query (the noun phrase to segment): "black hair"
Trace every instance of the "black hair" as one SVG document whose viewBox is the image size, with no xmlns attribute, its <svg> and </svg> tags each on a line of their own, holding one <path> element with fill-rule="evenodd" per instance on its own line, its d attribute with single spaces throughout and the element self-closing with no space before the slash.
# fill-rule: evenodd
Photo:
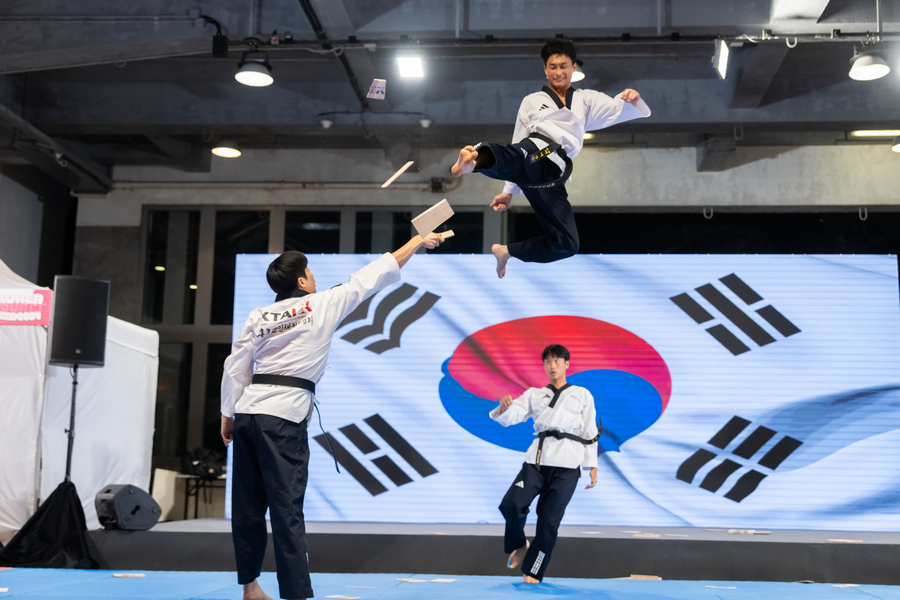
<svg viewBox="0 0 900 600">
<path fill-rule="evenodd" d="M 306 278 L 306 270 L 308 263 L 307 257 L 302 252 L 296 251 L 285 251 L 269 265 L 266 275 L 267 280 L 272 290 L 277 294 L 287 292 L 298 289 L 298 278 L 302 277 Z"/>
<path fill-rule="evenodd" d="M 576 47 L 571 39 L 563 37 L 548 39 L 541 51 L 541 56 L 545 65 L 546 65 L 550 57 L 557 54 L 564 55 L 570 58 L 573 64 L 576 63 L 577 55 Z"/>
<path fill-rule="evenodd" d="M 542 360 L 546 360 L 548 356 L 552 355 L 558 358 L 561 358 L 568 362 L 570 359 L 570 353 L 564 346 L 557 344 L 549 344 L 543 351 L 541 356 Z"/>
</svg>

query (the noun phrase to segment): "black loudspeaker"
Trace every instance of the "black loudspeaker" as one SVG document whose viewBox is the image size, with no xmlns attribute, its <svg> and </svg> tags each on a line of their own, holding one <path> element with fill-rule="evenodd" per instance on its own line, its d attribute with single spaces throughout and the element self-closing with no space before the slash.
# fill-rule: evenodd
<svg viewBox="0 0 900 600">
<path fill-rule="evenodd" d="M 157 502 L 146 492 L 132 485 L 108 485 L 95 496 L 95 507 L 101 525 L 106 529 L 143 530 L 149 529 L 157 523 L 161 514 L 161 510 Z"/>
<path fill-rule="evenodd" d="M 102 367 L 104 365 L 107 321 L 109 306 L 109 281 L 70 276 L 56 276 L 54 285 L 53 316 L 51 330 L 50 365 L 66 366 Z"/>
</svg>

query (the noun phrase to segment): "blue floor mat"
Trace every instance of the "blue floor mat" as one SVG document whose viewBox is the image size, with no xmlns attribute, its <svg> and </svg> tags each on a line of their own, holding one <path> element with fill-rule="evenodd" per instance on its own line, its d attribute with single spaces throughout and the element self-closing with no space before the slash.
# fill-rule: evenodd
<svg viewBox="0 0 900 600">
<path fill-rule="evenodd" d="M 751 598 L 806 600 L 900 600 L 900 587 L 872 585 L 841 587 L 829 584 L 754 582 L 665 581 L 549 578 L 539 585 L 525 585 L 519 576 L 496 577 L 403 574 L 313 574 L 313 585 L 317 598 L 340 597 L 364 600 L 450 600 L 467 599 L 490 600 L 537 600 L 555 598 L 621 600 L 738 600 Z M 0 598 L 27 598 L 31 600 L 49 600 L 93 598 L 101 599 L 156 600 L 170 599 L 199 600 L 241 600 L 242 592 L 234 573 L 206 572 L 143 571 L 144 577 L 118 578 L 113 575 L 130 571 L 90 571 L 43 569 L 0 569 L 0 589 L 8 587 L 8 592 L 0 593 Z M 259 578 L 263 589 L 274 598 L 279 597 L 275 573 L 265 573 Z M 403 582 L 397 579 L 410 579 L 418 581 Z"/>
</svg>

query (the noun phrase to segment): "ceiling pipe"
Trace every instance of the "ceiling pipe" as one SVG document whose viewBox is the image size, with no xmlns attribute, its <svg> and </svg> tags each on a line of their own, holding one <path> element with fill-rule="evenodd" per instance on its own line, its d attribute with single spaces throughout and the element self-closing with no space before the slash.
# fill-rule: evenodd
<svg viewBox="0 0 900 600">
<path fill-rule="evenodd" d="M 334 50 L 334 45 L 328 42 L 328 37 L 309 0 L 298 0 L 301 7 L 315 34 L 317 39 L 321 41 L 321 47 L 325 50 Z M 366 95 L 361 88 L 357 78 L 347 58 L 341 53 L 338 57 L 349 79 L 352 88 L 359 101 L 363 111 L 370 111 L 370 107 L 367 100 Z"/>
</svg>

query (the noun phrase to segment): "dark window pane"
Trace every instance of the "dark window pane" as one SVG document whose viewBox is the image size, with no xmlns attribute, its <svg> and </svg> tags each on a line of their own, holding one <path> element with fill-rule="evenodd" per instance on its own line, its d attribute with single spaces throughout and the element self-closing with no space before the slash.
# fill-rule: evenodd
<svg viewBox="0 0 900 600">
<path fill-rule="evenodd" d="M 579 253 L 588 254 L 694 253 L 727 254 L 855 253 L 894 254 L 900 250 L 900 239 L 896 234 L 900 226 L 900 213 L 869 212 L 867 221 L 861 221 L 856 211 L 815 213 L 715 213 L 712 219 L 705 219 L 699 210 L 687 213 L 575 213 L 581 243 Z M 509 241 L 520 241 L 543 233 L 533 213 L 514 211 L 509 218 Z"/>
<path fill-rule="evenodd" d="M 306 253 L 338 253 L 340 248 L 340 212 L 330 212 L 292 211 L 286 213 L 285 244 L 285 250 L 294 250 Z"/>
<path fill-rule="evenodd" d="M 412 227 L 411 223 L 412 213 L 408 212 L 398 212 L 379 211 L 375 212 L 357 212 L 356 225 L 356 240 L 355 253 L 360 254 L 392 252 L 405 244 L 411 237 Z"/>
<path fill-rule="evenodd" d="M 153 465 L 157 467 L 180 470 L 180 456 L 185 451 L 186 441 L 190 386 L 190 376 L 192 360 L 192 345 L 185 343 L 160 343 L 159 348 L 159 363 L 155 425 L 153 444 Z"/>
<path fill-rule="evenodd" d="M 221 384 L 224 370 L 223 365 L 231 350 L 231 344 L 209 344 L 208 351 L 206 390 L 204 412 L 203 441 L 203 447 L 217 451 L 224 452 L 225 448 L 220 436 L 221 410 Z"/>
<path fill-rule="evenodd" d="M 151 211 L 148 217 L 147 247 L 145 265 L 145 283 L 143 307 L 143 322 L 151 324 L 193 324 L 196 290 L 196 279 L 199 243 L 199 211 Z"/>
<path fill-rule="evenodd" d="M 235 268 L 235 262 L 237 254 L 264 254 L 268 252 L 269 211 L 218 211 L 216 217 L 215 253 L 211 315 L 211 324 L 231 324 L 233 319 Z"/>
<path fill-rule="evenodd" d="M 361 211 L 356 213 L 356 224 L 354 252 L 358 254 L 365 254 L 371 252 L 372 244 L 372 212 L 363 212 Z"/>
<path fill-rule="evenodd" d="M 483 234 L 484 216 L 482 212 L 457 212 L 449 221 L 438 227 L 437 232 L 452 230 L 456 236 L 435 249 L 426 251 L 430 254 L 479 254 L 483 252 Z"/>
</svg>

